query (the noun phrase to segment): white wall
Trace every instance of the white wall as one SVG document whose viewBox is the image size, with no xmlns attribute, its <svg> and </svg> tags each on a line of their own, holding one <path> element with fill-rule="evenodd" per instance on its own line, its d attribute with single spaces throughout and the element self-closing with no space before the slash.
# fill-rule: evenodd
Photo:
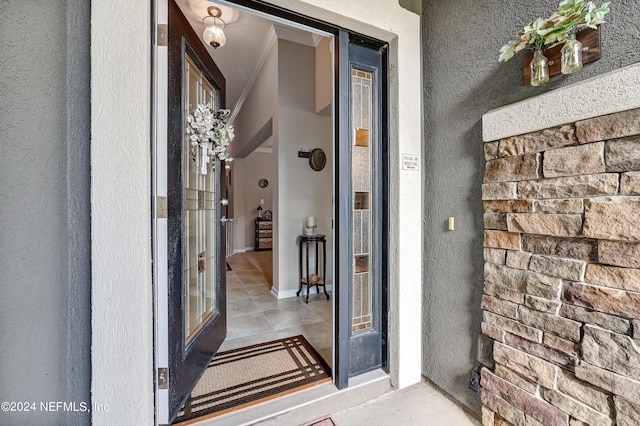
<svg viewBox="0 0 640 426">
<path fill-rule="evenodd" d="M 109 411 L 92 411 L 92 425 L 134 424 L 139 425 L 154 424 L 153 327 L 153 286 L 151 268 L 151 149 L 151 112 L 150 99 L 151 77 L 150 3 L 140 3 L 134 9 L 128 0 L 91 1 L 91 189 L 92 241 L 91 245 L 92 355 L 92 403 L 109 404 Z"/>
<path fill-rule="evenodd" d="M 229 148 L 232 156 L 241 150 L 263 126 L 269 118 L 273 119 L 273 138 L 277 137 L 276 122 L 277 118 L 278 86 L 278 55 L 277 42 L 274 37 L 274 42 L 256 79 L 238 115 L 233 123 L 236 136 Z M 241 250 L 247 247 L 253 247 L 253 243 L 248 246 L 246 240 L 252 238 L 253 233 L 251 229 L 255 216 L 247 213 L 252 207 L 245 205 L 245 190 L 249 184 L 249 177 L 242 172 L 243 167 L 242 159 L 238 158 L 231 163 L 233 178 L 233 193 L 231 202 L 233 206 L 234 215 L 238 220 L 237 226 L 235 248 Z M 270 189 L 273 193 L 276 183 L 270 179 Z M 253 208 L 257 208 L 257 204 Z"/>
<path fill-rule="evenodd" d="M 274 43 L 252 87 L 243 104 L 242 108 L 232 124 L 235 130 L 235 139 L 228 148 L 233 158 L 252 138 L 265 124 L 269 118 L 273 118 L 274 124 L 277 118 L 278 74 L 278 60 L 277 43 L 274 38 Z"/>
<path fill-rule="evenodd" d="M 331 107 L 333 100 L 333 89 L 332 54 L 331 49 L 332 43 L 332 39 L 327 37 L 320 40 L 315 48 L 315 112 L 331 115 Z"/>
<path fill-rule="evenodd" d="M 311 215 L 317 217 L 318 232 L 327 235 L 327 253 L 333 253 L 333 241 L 331 225 L 332 215 L 332 118 L 315 114 L 315 49 L 301 44 L 279 40 L 279 119 L 277 124 L 279 136 L 276 142 L 276 156 L 278 176 L 276 215 L 277 254 L 274 269 L 274 285 L 280 297 L 292 296 L 298 288 L 298 274 L 297 265 L 298 253 L 297 238 L 302 232 L 303 220 Z M 315 148 L 322 148 L 327 156 L 327 166 L 320 172 L 313 171 L 309 165 L 308 159 L 296 156 L 300 149 L 309 150 Z M 327 264 L 327 283 L 332 282 L 332 264 L 330 259 Z"/>
<path fill-rule="evenodd" d="M 274 185 L 273 172 L 273 154 L 264 152 L 254 152 L 245 158 L 234 160 L 234 169 L 235 176 L 242 176 L 241 185 L 236 185 L 236 189 L 239 193 L 238 196 L 243 198 L 244 208 L 242 212 L 236 210 L 237 214 L 241 214 L 244 220 L 244 239 L 240 248 L 254 248 L 255 242 L 254 225 L 254 221 L 257 216 L 257 208 L 261 199 L 264 199 L 265 203 L 262 207 L 263 214 L 267 209 L 273 211 L 273 189 Z M 269 184 L 266 188 L 261 188 L 258 184 L 259 180 L 264 178 L 268 180 Z"/>
</svg>

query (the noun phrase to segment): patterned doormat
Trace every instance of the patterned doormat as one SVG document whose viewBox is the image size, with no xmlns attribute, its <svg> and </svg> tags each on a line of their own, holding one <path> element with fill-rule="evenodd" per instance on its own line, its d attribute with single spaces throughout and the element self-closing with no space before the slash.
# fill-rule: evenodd
<svg viewBox="0 0 640 426">
<path fill-rule="evenodd" d="M 323 383 L 331 382 L 331 371 L 327 364 L 303 336 L 301 335 L 219 353 L 214 357 L 180 412 L 173 424 L 180 424 L 189 420 L 204 417 L 213 417 L 309 387 Z"/>
</svg>

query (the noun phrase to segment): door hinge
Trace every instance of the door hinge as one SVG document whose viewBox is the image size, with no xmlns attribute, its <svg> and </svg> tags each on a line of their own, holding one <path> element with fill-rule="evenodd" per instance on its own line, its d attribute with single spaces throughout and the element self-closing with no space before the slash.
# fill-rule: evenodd
<svg viewBox="0 0 640 426">
<path fill-rule="evenodd" d="M 158 368 L 157 373 L 158 389 L 163 390 L 169 389 L 168 388 L 168 378 L 169 372 L 168 368 Z"/>
<path fill-rule="evenodd" d="M 169 217 L 168 216 L 168 204 L 167 197 L 160 196 L 156 196 L 156 218 L 160 219 Z"/>
<path fill-rule="evenodd" d="M 156 38 L 157 46 L 167 46 L 168 44 L 168 25 L 166 24 L 157 24 Z"/>
</svg>

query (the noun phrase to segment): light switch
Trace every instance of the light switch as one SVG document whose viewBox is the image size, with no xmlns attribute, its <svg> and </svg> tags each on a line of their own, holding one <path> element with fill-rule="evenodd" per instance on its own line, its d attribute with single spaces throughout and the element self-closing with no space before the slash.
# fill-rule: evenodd
<svg viewBox="0 0 640 426">
<path fill-rule="evenodd" d="M 261 198 L 260 200 L 260 204 L 263 205 L 264 205 L 265 202 L 264 199 Z"/>
<path fill-rule="evenodd" d="M 453 217 L 449 217 L 448 220 L 448 229 L 449 231 L 453 231 L 455 227 L 455 218 Z"/>
</svg>

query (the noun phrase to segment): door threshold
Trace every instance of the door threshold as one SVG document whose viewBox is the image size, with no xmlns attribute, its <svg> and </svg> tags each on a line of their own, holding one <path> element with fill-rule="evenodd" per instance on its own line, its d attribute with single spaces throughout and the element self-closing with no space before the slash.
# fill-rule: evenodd
<svg viewBox="0 0 640 426">
<path fill-rule="evenodd" d="M 303 424 L 323 416 L 347 409 L 383 395 L 394 390 L 388 375 L 383 370 L 375 370 L 355 377 L 349 380 L 349 387 L 340 390 L 332 383 L 318 385 L 308 389 L 258 404 L 210 419 L 195 423 L 200 426 L 232 426 L 251 425 L 262 422 L 264 425 Z"/>
</svg>

